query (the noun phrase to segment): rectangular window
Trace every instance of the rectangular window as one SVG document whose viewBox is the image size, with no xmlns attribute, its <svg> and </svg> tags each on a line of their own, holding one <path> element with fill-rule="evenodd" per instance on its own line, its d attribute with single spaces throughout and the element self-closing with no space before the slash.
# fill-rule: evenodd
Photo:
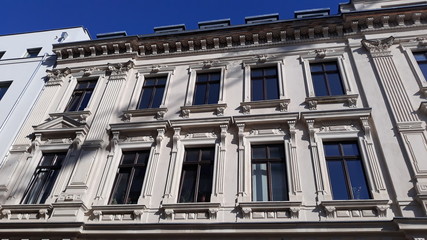
<svg viewBox="0 0 427 240">
<path fill-rule="evenodd" d="M 206 148 L 193 148 L 185 150 L 185 155 L 183 164 L 179 195 L 178 201 L 181 203 L 192 202 L 210 202 L 211 192 L 212 194 L 213 168 L 214 162 L 215 148 L 213 147 Z"/>
<path fill-rule="evenodd" d="M 37 57 L 40 52 L 42 48 L 34 48 L 32 49 L 27 49 L 27 52 L 25 56 L 26 58 L 30 58 Z"/>
<path fill-rule="evenodd" d="M 271 144 L 269 145 L 255 145 L 251 147 L 252 171 L 252 201 L 289 201 L 287 178 L 285 161 L 284 148 L 282 144 Z"/>
<path fill-rule="evenodd" d="M 3 55 L 4 57 L 5 52 L 6 51 L 0 51 L 0 59 L 2 59 Z"/>
<path fill-rule="evenodd" d="M 167 79 L 167 75 L 162 77 L 155 77 L 145 78 L 144 85 L 141 93 L 138 105 L 138 109 L 157 108 L 159 108 L 162 102 L 163 97 L 165 89 Z"/>
<path fill-rule="evenodd" d="M 109 204 L 137 204 L 139 196 L 141 195 L 142 187 L 148 161 L 150 154 L 150 150 L 141 151 L 123 152 L 123 153 L 117 173 L 112 193 L 110 199 Z"/>
<path fill-rule="evenodd" d="M 427 78 L 427 52 L 414 52 L 413 54 L 425 78 L 426 80 Z"/>
<path fill-rule="evenodd" d="M 264 68 L 251 68 L 251 101 L 253 101 L 279 99 L 279 89 L 278 74 L 277 67 L 268 67 Z"/>
<path fill-rule="evenodd" d="M 11 82 L 0 82 L 0 101 L 6 93 L 11 84 Z"/>
<path fill-rule="evenodd" d="M 310 67 L 313 84 L 314 90 L 316 96 L 337 96 L 345 94 L 342 81 L 337 62 L 322 62 L 318 63 L 310 63 Z"/>
<path fill-rule="evenodd" d="M 76 87 L 73 92 L 72 96 L 66 108 L 66 111 L 80 111 L 84 110 L 87 106 L 92 95 L 97 82 L 97 80 L 89 80 L 85 81 L 80 81 L 78 82 Z"/>
<path fill-rule="evenodd" d="M 43 204 L 50 195 L 64 160 L 67 153 L 45 153 L 42 158 L 34 173 L 29 185 L 24 194 L 24 196 L 21 202 L 23 204 Z"/>
<path fill-rule="evenodd" d="M 209 73 L 197 73 L 195 92 L 193 101 L 193 105 L 212 104 L 216 104 L 218 103 L 220 88 L 220 84 L 221 72 L 211 72 Z"/>
<path fill-rule="evenodd" d="M 357 142 L 327 142 L 323 143 L 324 147 L 325 157 L 329 174 L 329 177 L 332 190 L 332 195 L 334 200 L 366 199 L 370 199 L 371 197 L 369 192 L 363 164 L 361 158 Z"/>
</svg>

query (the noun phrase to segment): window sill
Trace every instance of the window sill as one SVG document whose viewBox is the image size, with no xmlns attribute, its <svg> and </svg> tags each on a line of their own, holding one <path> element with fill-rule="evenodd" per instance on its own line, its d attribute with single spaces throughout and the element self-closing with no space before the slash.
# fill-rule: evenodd
<svg viewBox="0 0 427 240">
<path fill-rule="evenodd" d="M 91 115 L 91 112 L 89 111 L 69 111 L 71 112 L 53 113 L 52 113 L 48 115 L 52 118 L 62 117 L 65 116 L 80 122 L 82 123 L 86 123 L 87 118 Z"/>
<path fill-rule="evenodd" d="M 184 118 L 189 118 L 190 113 L 206 112 L 215 111 L 215 115 L 219 116 L 223 116 L 224 114 L 225 109 L 227 108 L 227 104 L 223 103 L 224 104 L 207 104 L 199 105 L 185 106 L 181 106 L 181 116 Z"/>
<path fill-rule="evenodd" d="M 240 103 L 241 109 L 243 114 L 250 114 L 250 110 L 253 108 L 254 109 L 259 108 L 276 107 L 278 111 L 283 112 L 289 111 L 288 110 L 288 106 L 290 102 L 290 99 L 277 99 L 273 100 L 263 100 L 259 101 L 243 102 Z"/>
<path fill-rule="evenodd" d="M 266 201 L 264 202 L 242 202 L 238 204 L 239 209 L 240 208 L 243 219 L 296 219 L 299 217 L 299 213 L 301 206 L 302 202 L 292 201 Z"/>
<path fill-rule="evenodd" d="M 146 205 L 126 204 L 121 205 L 92 206 L 89 217 L 89 220 L 101 222 L 127 221 L 141 221 L 143 212 L 146 208 Z"/>
<path fill-rule="evenodd" d="M 390 201 L 388 200 L 378 200 L 368 199 L 366 200 L 342 200 L 322 201 L 320 205 L 324 208 L 327 218 L 337 219 L 338 218 L 350 218 L 373 217 L 387 217 L 387 210 L 389 209 Z"/>
<path fill-rule="evenodd" d="M 349 95 L 330 96 L 314 97 L 307 97 L 305 100 L 310 110 L 316 110 L 317 108 L 318 103 L 347 103 L 347 106 L 351 108 L 355 108 L 357 103 L 358 95 L 359 94 L 353 94 Z"/>
<path fill-rule="evenodd" d="M 52 205 L 48 204 L 21 204 L 17 205 L 1 205 L 1 219 L 3 220 L 5 219 L 13 221 L 13 220 L 20 221 L 24 221 L 26 220 L 31 221 L 35 221 L 46 220 L 50 217 L 52 210 Z"/>
<path fill-rule="evenodd" d="M 144 109 L 128 110 L 123 112 L 123 121 L 129 122 L 130 121 L 132 117 L 144 116 L 148 116 L 153 115 L 155 116 L 157 120 L 163 120 L 164 116 L 168 109 L 166 108 L 146 108 L 148 109 Z"/>
<path fill-rule="evenodd" d="M 160 207 L 164 210 L 164 217 L 168 220 L 199 220 L 216 219 L 218 211 L 221 205 L 220 203 L 178 203 L 176 204 L 164 204 Z"/>
</svg>

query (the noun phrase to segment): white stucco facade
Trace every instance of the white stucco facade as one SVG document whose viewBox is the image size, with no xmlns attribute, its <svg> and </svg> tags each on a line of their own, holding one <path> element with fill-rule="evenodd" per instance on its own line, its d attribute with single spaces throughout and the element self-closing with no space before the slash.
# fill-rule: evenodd
<svg viewBox="0 0 427 240">
<path fill-rule="evenodd" d="M 45 83 L 46 70 L 51 69 L 56 62 L 56 57 L 52 51 L 52 44 L 63 42 L 63 43 L 77 41 L 89 40 L 91 38 L 84 28 L 80 27 L 62 29 L 18 34 L 4 35 L 0 36 L 0 52 L 4 53 L 0 59 L 0 85 L 4 85 L 9 86 L 6 92 L 0 101 L 0 137 L 2 143 L 0 147 L 0 162 L 3 163 L 4 158 L 8 156 L 9 149 L 18 132 L 37 99 Z M 28 57 L 28 49 L 35 49 L 39 50 L 38 54 L 33 57 Z"/>
<path fill-rule="evenodd" d="M 0 237 L 10 239 L 314 239 L 427 239 L 427 181 L 426 78 L 423 73 L 424 55 L 427 51 L 427 5 L 418 3 L 413 6 L 357 9 L 334 16 L 282 21 L 278 20 L 187 32 L 173 32 L 55 44 L 53 50 L 58 57 L 56 68 L 51 71 L 36 104 L 12 144 L 4 166 L 0 170 Z M 209 98 L 209 91 L 212 87 L 216 98 Z M 44 178 L 44 171 L 55 177 Z M 407 1 L 389 1 L 396 5 Z"/>
</svg>

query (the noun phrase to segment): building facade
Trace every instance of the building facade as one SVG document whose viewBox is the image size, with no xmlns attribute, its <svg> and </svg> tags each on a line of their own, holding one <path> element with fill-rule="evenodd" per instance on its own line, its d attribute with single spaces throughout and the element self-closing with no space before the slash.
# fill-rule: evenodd
<svg viewBox="0 0 427 240">
<path fill-rule="evenodd" d="M 277 15 L 246 17 L 246 24 L 231 27 L 228 19 L 199 23 L 199 29 L 187 31 L 182 25 L 155 28 L 155 34 L 106 38 L 82 42 L 54 44 L 53 50 L 58 57 L 56 68 L 51 71 L 38 100 L 11 147 L 5 165 L 0 171 L 0 200 L 1 204 L 0 237 L 7 239 L 350 239 L 427 239 L 427 141 L 426 137 L 427 101 L 427 1 L 354 1 L 341 5 L 341 14 L 330 16 L 327 10 L 298 11 L 293 20 L 279 20 Z"/>
<path fill-rule="evenodd" d="M 24 121 L 31 110 L 34 103 L 38 97 L 45 83 L 46 70 L 52 69 L 56 62 L 56 57 L 52 50 L 52 44 L 76 41 L 90 40 L 88 33 L 82 27 L 68 28 L 19 34 L 4 35 L 0 37 L 0 112 L 2 113 L 0 117 L 0 138 L 2 143 L 0 147 L 0 165 L 8 155 L 9 149 Z"/>
</svg>

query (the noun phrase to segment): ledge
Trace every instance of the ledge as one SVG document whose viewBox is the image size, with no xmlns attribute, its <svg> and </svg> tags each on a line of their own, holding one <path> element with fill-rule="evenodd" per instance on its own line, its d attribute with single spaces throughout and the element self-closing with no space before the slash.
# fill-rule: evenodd
<svg viewBox="0 0 427 240">
<path fill-rule="evenodd" d="M 214 114 L 218 116 L 223 116 L 224 114 L 225 109 L 227 108 L 227 104 L 225 103 L 221 104 L 207 104 L 199 105 L 185 106 L 181 106 L 181 116 L 184 118 L 189 118 L 190 113 L 204 112 L 215 111 L 215 113 Z"/>
<path fill-rule="evenodd" d="M 58 113 L 52 113 L 48 115 L 52 118 L 55 118 L 65 116 L 83 123 L 85 123 L 87 119 L 91 114 L 91 112 L 87 110 L 85 111 L 74 111 Z"/>
<path fill-rule="evenodd" d="M 242 202 L 238 203 L 238 209 L 239 207 L 243 218 L 246 219 L 296 219 L 299 217 L 299 213 L 302 203 L 298 201 L 267 201 L 263 202 Z"/>
<path fill-rule="evenodd" d="M 153 115 L 155 116 L 157 120 L 163 120 L 165 113 L 169 110 L 166 108 L 146 108 L 148 109 L 144 109 L 128 110 L 123 112 L 123 121 L 130 121 L 132 117 L 144 116 L 148 116 Z"/>
<path fill-rule="evenodd" d="M 52 205 L 48 204 L 21 204 L 17 205 L 2 205 L 1 210 L 1 220 L 15 220 L 19 221 L 26 220 L 46 220 L 50 217 L 52 210 Z"/>
<path fill-rule="evenodd" d="M 390 206 L 390 200 L 378 200 L 368 199 L 366 200 L 342 200 L 322 201 L 320 205 L 324 208 L 327 218 L 349 218 L 372 217 L 387 217 L 387 211 Z"/>
<path fill-rule="evenodd" d="M 89 220 L 93 221 L 106 222 L 111 221 L 109 222 L 120 221 L 141 221 L 143 212 L 146 208 L 146 205 L 127 204 L 125 205 L 110 205 L 96 206 L 92 206 L 92 208 L 89 212 Z"/>
<path fill-rule="evenodd" d="M 164 204 L 160 207 L 163 209 L 165 219 L 170 220 L 197 220 L 216 219 L 218 211 L 222 204 L 218 203 L 178 203 L 176 204 Z"/>
<path fill-rule="evenodd" d="M 421 103 L 418 109 L 419 112 L 427 115 L 427 102 L 421 102 Z"/>
<path fill-rule="evenodd" d="M 355 108 L 356 106 L 357 100 L 359 95 L 357 94 L 353 94 L 349 95 L 330 96 L 314 97 L 307 97 L 305 100 L 310 110 L 316 110 L 319 103 L 347 103 L 347 106 L 351 108 Z"/>
<path fill-rule="evenodd" d="M 287 112 L 288 110 L 288 106 L 290 102 L 290 99 L 277 99 L 273 100 L 264 100 L 260 101 L 242 102 L 240 103 L 241 109 L 243 114 L 250 114 L 250 110 L 253 108 L 254 109 L 259 108 L 276 107 L 278 111 L 283 112 Z"/>
</svg>

